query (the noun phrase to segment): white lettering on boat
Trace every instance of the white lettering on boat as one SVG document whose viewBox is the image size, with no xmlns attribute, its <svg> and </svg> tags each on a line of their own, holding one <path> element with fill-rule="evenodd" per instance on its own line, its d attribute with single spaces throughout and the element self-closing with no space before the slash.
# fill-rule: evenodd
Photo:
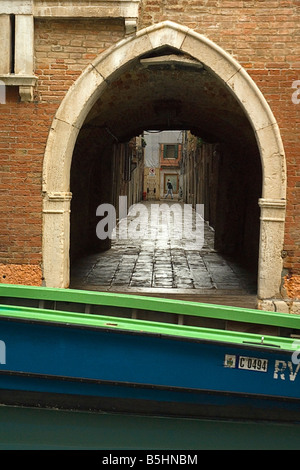
<svg viewBox="0 0 300 470">
<path fill-rule="evenodd" d="M 287 374 L 290 381 L 295 381 L 295 380 L 300 368 L 300 363 L 296 366 L 294 370 L 294 364 L 290 361 L 276 360 L 275 363 L 274 373 L 273 378 L 276 379 L 280 378 L 281 380 L 285 380 Z"/>
</svg>

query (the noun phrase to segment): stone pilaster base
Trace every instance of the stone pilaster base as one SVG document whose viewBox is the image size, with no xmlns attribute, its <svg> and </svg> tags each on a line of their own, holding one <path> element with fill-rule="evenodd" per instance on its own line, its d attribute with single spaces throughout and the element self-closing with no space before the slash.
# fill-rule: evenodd
<svg viewBox="0 0 300 470">
<path fill-rule="evenodd" d="M 300 314 L 300 300 L 286 299 L 266 299 L 262 300 L 258 299 L 258 309 L 266 311 L 278 312 L 283 313 Z"/>
</svg>

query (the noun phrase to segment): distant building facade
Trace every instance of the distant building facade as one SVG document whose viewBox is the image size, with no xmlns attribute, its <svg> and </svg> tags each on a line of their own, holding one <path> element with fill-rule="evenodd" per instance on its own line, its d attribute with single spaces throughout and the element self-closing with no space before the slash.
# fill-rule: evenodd
<svg viewBox="0 0 300 470">
<path fill-rule="evenodd" d="M 169 179 L 172 184 L 174 197 L 178 199 L 180 190 L 180 162 L 182 154 L 182 145 L 183 131 L 145 131 L 144 136 L 146 145 L 145 148 L 144 189 L 148 200 L 157 200 L 163 198 L 167 192 L 167 182 Z"/>
</svg>

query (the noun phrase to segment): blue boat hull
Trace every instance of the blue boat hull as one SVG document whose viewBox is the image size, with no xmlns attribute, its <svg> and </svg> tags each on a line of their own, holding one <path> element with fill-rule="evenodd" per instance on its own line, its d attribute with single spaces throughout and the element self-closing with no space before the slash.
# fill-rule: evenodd
<svg viewBox="0 0 300 470">
<path fill-rule="evenodd" d="M 254 345 L 240 345 L 183 337 L 99 328 L 15 320 L 2 318 L 0 322 L 1 339 L 6 345 L 6 364 L 0 364 L 0 403 L 17 405 L 54 407 L 69 409 L 97 410 L 172 416 L 229 418 L 300 422 L 300 367 L 292 362 L 290 352 Z M 264 361 L 268 361 L 266 370 L 244 370 L 238 367 L 240 357 Z"/>
</svg>

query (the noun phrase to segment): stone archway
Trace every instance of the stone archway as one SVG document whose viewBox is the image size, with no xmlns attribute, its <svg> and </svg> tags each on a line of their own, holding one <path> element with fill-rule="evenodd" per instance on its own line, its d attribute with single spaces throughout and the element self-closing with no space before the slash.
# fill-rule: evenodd
<svg viewBox="0 0 300 470">
<path fill-rule="evenodd" d="M 263 95 L 245 70 L 226 52 L 207 38 L 185 27 L 167 21 L 144 29 L 132 36 L 122 40 L 99 56 L 94 62 L 89 65 L 69 90 L 55 115 L 49 134 L 45 153 L 43 175 L 43 269 L 46 287 L 69 287 L 69 255 L 70 205 L 71 198 L 70 187 L 70 170 L 74 146 L 81 127 L 88 113 L 109 84 L 124 66 L 144 54 L 165 46 L 171 47 L 191 56 L 200 62 L 226 86 L 240 104 L 252 127 L 255 134 L 260 153 L 263 174 L 262 189 L 262 197 L 259 201 L 261 220 L 258 283 L 258 298 L 264 299 L 277 297 L 280 289 L 282 265 L 281 251 L 283 246 L 285 213 L 286 181 L 285 155 L 277 123 Z"/>
</svg>

